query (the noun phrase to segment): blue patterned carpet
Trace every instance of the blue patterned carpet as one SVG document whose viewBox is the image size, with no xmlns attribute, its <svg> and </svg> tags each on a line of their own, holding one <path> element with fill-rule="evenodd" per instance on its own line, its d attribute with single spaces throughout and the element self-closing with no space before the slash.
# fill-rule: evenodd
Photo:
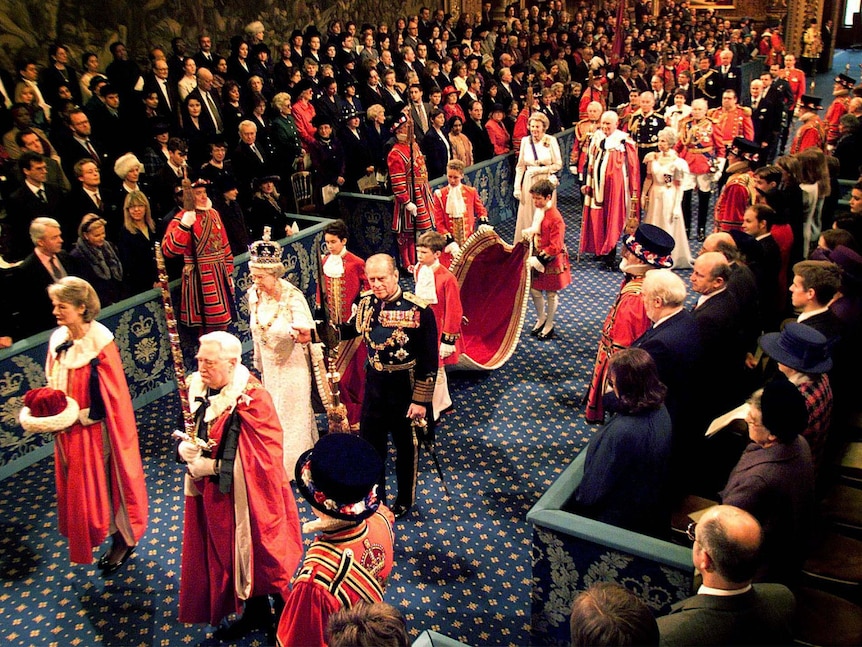
<svg viewBox="0 0 862 647">
<path fill-rule="evenodd" d="M 595 428 L 585 422 L 579 404 L 590 378 L 600 327 L 619 286 L 621 274 L 602 270 L 591 257 L 577 262 L 573 253 L 573 284 L 561 293 L 556 339 L 541 343 L 525 333 L 514 356 L 502 369 L 488 374 L 452 374 L 449 382 L 455 409 L 441 421 L 437 448 L 453 499 L 446 501 L 429 458 L 423 456 L 416 505 L 410 516 L 397 526 L 396 564 L 386 597 L 405 614 L 412 637 L 429 628 L 472 645 L 527 645 L 530 641 L 531 533 L 525 513 L 585 445 Z M 214 644 L 209 626 L 179 624 L 177 612 L 182 526 L 181 468 L 172 462 L 173 444 L 168 437 L 179 409 L 176 398 L 167 397 L 137 412 L 150 501 L 150 526 L 136 554 L 114 580 L 101 580 L 94 567 L 73 566 L 68 563 L 66 540 L 58 534 L 54 502 L 53 459 L 45 460 L 0 483 L 0 641 L 7 646 L 90 645 L 159 647 Z M 580 225 L 580 203 L 567 173 L 560 190 L 560 208 L 567 222 L 567 245 L 576 251 Z M 854 75 L 861 54 L 838 52 L 834 70 L 852 62 Z M 497 228 L 503 237 L 510 240 L 514 224 L 510 221 Z M 263 645 L 263 634 L 252 634 L 242 645 Z M 528 329 L 536 319 L 530 304 L 526 322 Z M 300 501 L 301 516 L 311 518 L 309 507 Z M 828 78 L 818 78 L 818 87 L 830 87 Z"/>
</svg>

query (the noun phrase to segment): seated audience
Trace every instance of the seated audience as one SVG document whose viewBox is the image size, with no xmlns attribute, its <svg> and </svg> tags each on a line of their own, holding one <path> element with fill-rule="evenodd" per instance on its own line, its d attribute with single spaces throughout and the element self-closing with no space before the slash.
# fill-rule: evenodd
<svg viewBox="0 0 862 647">
<path fill-rule="evenodd" d="M 795 598 L 786 586 L 779 584 L 751 584 L 761 557 L 761 528 L 756 518 L 744 510 L 728 505 L 710 507 L 697 524 L 691 523 L 688 536 L 694 541 L 692 559 L 695 568 L 702 574 L 703 582 L 696 595 L 674 605 L 669 615 L 658 618 L 661 645 L 671 646 L 734 645 L 783 645 L 792 643 L 791 622 Z"/>
<path fill-rule="evenodd" d="M 570 501 L 571 510 L 606 523 L 638 532 L 659 536 L 667 535 L 670 525 L 670 510 L 668 492 L 669 477 L 667 467 L 671 452 L 671 421 L 664 403 L 666 387 L 659 381 L 655 363 L 646 351 L 639 349 L 624 349 L 612 356 L 609 363 L 607 385 L 612 394 L 606 406 L 616 413 L 588 444 L 583 478 Z"/>
</svg>

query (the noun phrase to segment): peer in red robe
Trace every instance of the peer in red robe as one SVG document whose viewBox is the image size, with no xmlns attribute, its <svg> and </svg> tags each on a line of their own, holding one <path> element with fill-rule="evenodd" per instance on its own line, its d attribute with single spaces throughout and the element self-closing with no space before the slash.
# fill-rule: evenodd
<svg viewBox="0 0 862 647">
<path fill-rule="evenodd" d="M 600 129 L 593 134 L 588 152 L 586 183 L 584 187 L 584 214 L 580 245 L 580 253 L 590 253 L 606 257 L 613 254 L 628 217 L 638 217 L 640 180 L 639 162 L 636 146 L 626 133 L 617 129 L 618 117 L 614 112 L 605 112 L 600 119 Z"/>
<path fill-rule="evenodd" d="M 70 341 L 69 329 L 63 325 L 54 332 L 49 341 L 46 371 L 49 387 L 60 390 L 77 402 L 81 410 L 78 420 L 71 427 L 55 435 L 55 475 L 60 533 L 69 539 L 70 560 L 75 563 L 90 564 L 93 560 L 93 548 L 100 545 L 110 533 L 119 533 L 127 547 L 135 546 L 144 534 L 148 519 L 148 504 L 134 412 L 120 356 L 112 333 L 99 322 L 93 321 L 83 338 Z M 95 422 L 91 418 L 91 371 L 97 372 L 99 393 L 104 404 L 105 417 Z"/>
<path fill-rule="evenodd" d="M 201 372 L 193 373 L 188 390 L 193 413 L 205 402 L 206 408 L 198 428 L 199 438 L 205 432 L 213 445 L 208 457 L 199 455 L 191 460 L 184 452 L 188 441 L 180 442 L 180 455 L 189 463 L 185 483 L 185 514 L 180 581 L 179 618 L 181 622 L 219 624 L 228 614 L 241 611 L 245 603 L 247 615 L 252 599 L 262 603 L 257 606 L 258 620 L 272 622 L 267 595 L 287 596 L 291 577 L 302 557 L 303 549 L 297 508 L 283 463 L 282 430 L 270 395 L 239 361 L 241 346 L 235 337 L 221 331 L 202 336 L 199 365 L 216 361 L 216 368 L 209 365 L 205 369 L 210 376 L 217 369 L 226 371 L 227 382 L 214 394 L 212 378 L 202 379 Z M 199 461 L 208 468 L 201 471 Z M 236 349 L 236 357 L 227 358 Z M 224 362 L 233 367 L 225 369 Z"/>
</svg>

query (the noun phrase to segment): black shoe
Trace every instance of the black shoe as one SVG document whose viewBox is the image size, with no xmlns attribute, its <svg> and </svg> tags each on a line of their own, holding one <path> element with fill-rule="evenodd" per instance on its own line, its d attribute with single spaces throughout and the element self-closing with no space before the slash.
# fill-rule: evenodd
<svg viewBox="0 0 862 647">
<path fill-rule="evenodd" d="M 135 545 L 127 548 L 119 562 L 110 562 L 106 560 L 105 565 L 102 569 L 102 577 L 108 577 L 120 570 L 125 564 L 135 551 Z"/>
<path fill-rule="evenodd" d="M 246 636 L 253 631 L 260 630 L 267 633 L 267 640 L 270 640 L 270 633 L 275 629 L 271 613 L 268 618 L 262 614 L 249 614 L 244 612 L 243 616 L 231 623 L 222 625 L 214 632 L 213 637 L 217 640 L 224 642 L 234 642 Z"/>
<path fill-rule="evenodd" d="M 111 546 L 101 555 L 97 563 L 97 567 L 100 569 L 105 569 L 109 563 L 108 559 L 111 552 L 112 552 L 113 546 Z"/>
<path fill-rule="evenodd" d="M 532 336 L 537 337 L 541 331 L 544 326 L 544 321 L 543 321 L 539 323 L 538 323 L 531 329 L 530 334 Z"/>
<path fill-rule="evenodd" d="M 405 506 L 398 504 L 392 506 L 391 510 L 396 520 L 401 519 L 409 513 L 410 508 L 409 506 Z"/>
<path fill-rule="evenodd" d="M 705 236 L 705 231 L 703 228 L 699 228 L 698 231 L 697 236 L 697 240 L 702 243 L 705 239 L 706 235 Z"/>
<path fill-rule="evenodd" d="M 556 337 L 555 333 L 555 329 L 553 326 L 548 332 L 542 331 L 537 335 L 537 339 L 542 340 L 547 340 L 552 339 Z"/>
</svg>

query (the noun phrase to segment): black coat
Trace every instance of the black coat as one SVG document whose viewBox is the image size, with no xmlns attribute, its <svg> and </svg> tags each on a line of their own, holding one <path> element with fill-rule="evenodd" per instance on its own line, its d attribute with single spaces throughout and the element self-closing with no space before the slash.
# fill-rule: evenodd
<svg viewBox="0 0 862 647">
<path fill-rule="evenodd" d="M 443 138 L 445 134 L 441 136 L 432 126 L 426 134 L 420 146 L 422 151 L 425 156 L 429 180 L 433 180 L 439 177 L 446 175 L 446 166 L 450 160 L 451 148 L 446 146 L 447 142 L 444 143 Z"/>
<path fill-rule="evenodd" d="M 13 308 L 14 332 L 13 337 L 17 340 L 56 327 L 56 320 L 52 313 L 53 308 L 46 289 L 54 282 L 53 278 L 33 251 L 13 272 L 9 284 L 12 289 L 9 304 Z M 65 252 L 60 252 L 57 256 L 59 262 L 68 275 L 80 275 L 79 269 L 75 260 Z"/>
<path fill-rule="evenodd" d="M 464 121 L 462 132 L 469 139 L 473 146 L 473 151 L 474 163 L 477 163 L 489 160 L 494 156 L 493 147 L 488 134 L 483 125 L 477 123 L 472 119 L 469 118 Z"/>
<path fill-rule="evenodd" d="M 77 223 L 67 216 L 66 210 L 61 210 L 64 194 L 59 186 L 44 183 L 47 202 L 43 202 L 26 186 L 22 186 L 15 190 L 10 197 L 7 209 L 7 215 L 4 224 L 8 249 L 4 257 L 9 262 L 21 260 L 32 252 L 33 247 L 29 234 L 30 222 L 36 217 L 47 216 L 57 219 L 60 223 L 64 240 L 69 248 L 77 236 Z"/>
</svg>

